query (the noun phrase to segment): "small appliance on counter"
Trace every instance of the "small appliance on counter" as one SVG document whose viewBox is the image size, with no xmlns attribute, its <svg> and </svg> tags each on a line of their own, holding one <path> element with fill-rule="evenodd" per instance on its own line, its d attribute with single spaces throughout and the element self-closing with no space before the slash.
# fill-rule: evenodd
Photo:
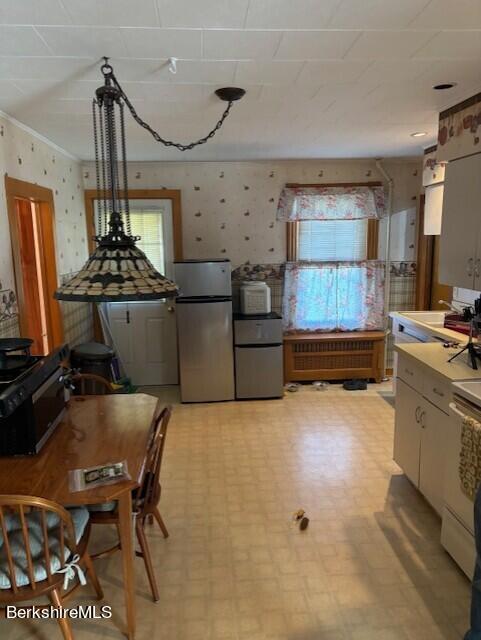
<svg viewBox="0 0 481 640">
<path fill-rule="evenodd" d="M 234 400 L 234 368 L 232 326 L 232 309 L 231 264 L 229 260 L 188 260 L 174 262 L 175 280 L 180 290 L 180 294 L 176 301 L 181 397 L 182 402 L 206 402 Z"/>
<path fill-rule="evenodd" d="M 62 362 L 69 356 L 69 348 L 65 344 L 46 356 L 31 356 L 30 349 L 33 340 L 20 338 L 0 339 L 0 456 L 37 454 L 50 436 L 62 418 L 66 404 Z"/>
<path fill-rule="evenodd" d="M 236 398 L 241 399 L 283 398 L 283 341 L 282 318 L 275 312 L 254 317 L 237 313 L 234 317 L 234 331 L 236 378 Z"/>
<path fill-rule="evenodd" d="M 240 299 L 241 313 L 244 315 L 254 315 L 269 314 L 271 311 L 271 292 L 269 287 L 265 282 L 259 281 L 249 281 L 247 282 L 243 282 L 240 289 Z"/>
</svg>

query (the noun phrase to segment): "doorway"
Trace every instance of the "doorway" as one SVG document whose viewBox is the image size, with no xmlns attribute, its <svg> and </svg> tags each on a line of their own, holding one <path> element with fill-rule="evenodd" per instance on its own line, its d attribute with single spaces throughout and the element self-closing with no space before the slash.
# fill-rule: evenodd
<svg viewBox="0 0 481 640">
<path fill-rule="evenodd" d="M 55 241 L 55 220 L 52 190 L 5 176 L 5 182 L 7 203 L 19 312 L 19 320 L 21 336 L 33 339 L 31 351 L 33 355 L 45 355 L 64 342 L 63 324 L 60 306 L 53 296 L 58 285 L 57 276 Z"/>
<path fill-rule="evenodd" d="M 172 299 L 148 302 L 109 303 L 102 305 L 101 313 L 107 321 L 113 345 L 119 356 L 126 373 L 134 385 L 141 386 L 173 385 L 178 383 L 178 372 L 175 303 Z M 180 192 L 168 190 L 129 190 L 129 204 L 131 220 L 132 234 L 141 237 L 137 244 L 158 271 L 169 278 L 173 278 L 173 262 L 182 258 L 182 236 L 180 206 Z M 90 240 L 96 234 L 97 210 L 98 203 L 96 191 L 87 191 L 86 198 L 87 222 Z M 102 333 L 100 329 L 97 339 L 101 339 Z"/>
</svg>

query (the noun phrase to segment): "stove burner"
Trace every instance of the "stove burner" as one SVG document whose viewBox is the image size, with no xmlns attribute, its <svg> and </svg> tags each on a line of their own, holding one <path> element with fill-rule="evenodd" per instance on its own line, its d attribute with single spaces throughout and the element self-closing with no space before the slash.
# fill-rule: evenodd
<svg viewBox="0 0 481 640">
<path fill-rule="evenodd" d="M 12 373 L 17 372 L 19 373 L 35 361 L 30 353 L 30 347 L 33 342 L 31 339 L 17 338 L 8 338 L 6 339 L 0 339 L 0 375 L 4 372 Z"/>
</svg>

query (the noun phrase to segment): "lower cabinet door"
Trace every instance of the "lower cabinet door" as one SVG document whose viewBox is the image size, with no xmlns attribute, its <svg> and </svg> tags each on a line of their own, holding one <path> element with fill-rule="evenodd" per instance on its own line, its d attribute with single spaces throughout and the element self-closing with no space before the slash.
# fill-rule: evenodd
<svg viewBox="0 0 481 640">
<path fill-rule="evenodd" d="M 278 398 L 283 396 L 283 349 L 282 345 L 271 346 L 258 345 L 254 346 L 236 346 L 235 351 L 236 383 L 236 397 L 240 399 L 257 398 Z"/>
<path fill-rule="evenodd" d="M 450 427 L 449 416 L 424 399 L 420 419 L 421 431 L 420 471 L 419 488 L 421 492 L 441 516 L 444 504 L 444 497 L 446 442 L 448 431 Z M 449 455 L 455 455 L 453 451 L 448 451 Z"/>
<path fill-rule="evenodd" d="M 395 426 L 393 458 L 413 484 L 417 487 L 419 486 L 420 454 L 421 440 L 421 427 L 420 418 L 425 401 L 421 396 L 399 378 L 396 381 L 395 416 Z"/>
</svg>

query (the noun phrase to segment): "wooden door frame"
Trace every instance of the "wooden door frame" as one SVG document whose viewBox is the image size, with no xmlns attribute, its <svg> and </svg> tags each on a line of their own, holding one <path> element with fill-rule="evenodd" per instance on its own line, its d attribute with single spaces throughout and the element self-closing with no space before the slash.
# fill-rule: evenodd
<svg viewBox="0 0 481 640">
<path fill-rule="evenodd" d="M 19 311 L 19 321 L 21 333 L 24 333 L 25 301 L 20 254 L 20 246 L 17 221 L 16 199 L 28 200 L 38 205 L 38 220 L 41 231 L 41 259 L 43 266 L 41 276 L 47 304 L 45 311 L 49 345 L 53 348 L 63 343 L 64 339 L 63 318 L 59 303 L 53 296 L 58 286 L 55 239 L 55 209 L 53 193 L 51 189 L 10 177 L 5 173 L 5 186 L 7 209 L 9 219 L 10 233 Z M 50 233 L 45 234 L 46 222 L 50 224 Z"/>
<path fill-rule="evenodd" d="M 182 213 L 181 215 L 181 191 L 176 189 L 129 189 L 127 193 L 129 199 L 150 199 L 154 200 L 163 199 L 171 200 L 172 206 L 173 246 L 173 256 L 175 261 L 182 260 L 183 256 Z M 104 192 L 99 192 L 95 189 L 90 189 L 84 191 L 85 199 L 86 223 L 88 240 L 89 254 L 95 249 L 96 245 L 94 238 L 96 234 L 95 225 L 95 216 L 94 201 L 103 196 Z M 120 191 L 120 197 L 124 198 L 126 194 L 124 191 Z"/>
<path fill-rule="evenodd" d="M 429 310 L 431 305 L 432 271 L 433 273 L 433 256 L 434 240 L 433 236 L 428 235 L 424 235 L 425 196 L 421 195 L 419 202 L 417 236 L 417 254 L 416 277 L 416 300 L 415 304 L 416 310 Z"/>
</svg>

